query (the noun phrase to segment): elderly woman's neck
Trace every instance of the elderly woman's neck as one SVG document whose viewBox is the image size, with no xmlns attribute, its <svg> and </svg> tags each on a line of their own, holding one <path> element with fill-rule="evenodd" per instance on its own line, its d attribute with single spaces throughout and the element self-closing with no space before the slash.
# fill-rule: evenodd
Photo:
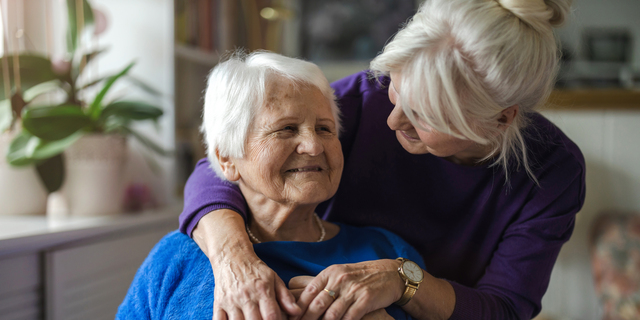
<svg viewBox="0 0 640 320">
<path fill-rule="evenodd" d="M 273 205 L 271 206 L 262 206 L 259 208 L 251 208 L 250 204 L 251 216 L 249 227 L 250 234 L 257 239 L 251 239 L 255 242 L 282 241 L 291 241 L 314 242 L 326 237 L 325 227 L 322 222 L 315 218 L 314 212 L 316 205 L 290 207 Z"/>
</svg>

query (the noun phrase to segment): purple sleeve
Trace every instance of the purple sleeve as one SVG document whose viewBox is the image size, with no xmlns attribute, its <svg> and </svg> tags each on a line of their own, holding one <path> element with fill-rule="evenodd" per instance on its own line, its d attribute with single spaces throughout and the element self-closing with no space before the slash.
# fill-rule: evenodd
<svg viewBox="0 0 640 320">
<path fill-rule="evenodd" d="M 574 228 L 576 214 L 581 208 L 585 199 L 585 179 L 584 160 L 576 146 L 576 152 L 561 161 L 548 166 L 547 170 L 540 176 L 540 188 L 533 188 L 528 196 L 530 200 L 516 217 L 516 221 L 507 228 L 484 274 L 477 284 L 472 288 L 450 281 L 456 294 L 456 306 L 450 319 L 531 319 L 541 311 L 541 300 L 547 289 L 553 267 L 563 244 L 569 240 Z"/>
<path fill-rule="evenodd" d="M 185 195 L 183 212 L 179 216 L 180 231 L 190 236 L 193 230 L 201 218 L 212 211 L 220 209 L 230 209 L 235 211 L 246 217 L 247 208 L 245 200 L 238 186 L 220 179 L 210 167 L 210 164 L 205 157 L 198 162 L 194 171 L 189 178 L 185 186 L 184 195 Z"/>
</svg>

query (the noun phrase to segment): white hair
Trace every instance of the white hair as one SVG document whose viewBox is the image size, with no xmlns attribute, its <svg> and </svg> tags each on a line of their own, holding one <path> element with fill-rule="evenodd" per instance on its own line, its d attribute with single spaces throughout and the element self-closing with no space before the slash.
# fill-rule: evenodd
<svg viewBox="0 0 640 320">
<path fill-rule="evenodd" d="M 523 131 L 528 122 L 529 115 L 545 102 L 552 91 L 558 66 L 559 54 L 558 45 L 553 33 L 553 27 L 563 24 L 572 0 L 426 0 L 413 17 L 394 37 L 371 63 L 370 68 L 378 75 L 399 72 L 402 89 L 400 98 L 404 112 L 414 125 L 422 129 L 408 106 L 413 106 L 422 120 L 438 131 L 492 147 L 492 151 L 483 161 L 497 155 L 494 165 L 499 165 L 504 169 L 508 181 L 510 165 L 515 165 L 516 170 L 522 165 L 529 176 L 537 182 L 529 164 Z M 498 128 L 501 111 L 513 105 L 519 105 L 519 111 L 511 124 L 504 131 Z"/>
<path fill-rule="evenodd" d="M 213 68 L 209 75 L 204 100 L 202 131 L 209 161 L 212 168 L 220 178 L 226 180 L 216 156 L 216 151 L 223 157 L 243 158 L 245 154 L 245 144 L 250 127 L 258 110 L 265 105 L 265 96 L 268 83 L 274 81 L 290 81 L 295 85 L 312 85 L 319 89 L 330 104 L 332 113 L 336 122 L 336 128 L 339 135 L 341 129 L 340 112 L 336 104 L 334 92 L 321 70 L 313 63 L 264 51 L 257 51 L 247 55 L 241 51 L 236 51 L 225 61 L 220 63 Z"/>
</svg>

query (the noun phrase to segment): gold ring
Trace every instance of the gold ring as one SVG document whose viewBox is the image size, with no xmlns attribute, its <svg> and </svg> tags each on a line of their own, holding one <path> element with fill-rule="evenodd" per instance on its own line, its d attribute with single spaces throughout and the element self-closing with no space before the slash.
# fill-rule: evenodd
<svg viewBox="0 0 640 320">
<path fill-rule="evenodd" d="M 329 290 L 325 288 L 325 289 L 322 290 L 326 291 L 334 300 L 338 297 L 336 297 L 336 293 L 334 291 L 330 290 Z"/>
</svg>

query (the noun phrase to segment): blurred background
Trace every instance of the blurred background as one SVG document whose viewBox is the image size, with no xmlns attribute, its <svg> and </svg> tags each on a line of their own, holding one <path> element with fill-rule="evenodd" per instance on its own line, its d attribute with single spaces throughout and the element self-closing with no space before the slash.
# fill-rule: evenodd
<svg viewBox="0 0 640 320">
<path fill-rule="evenodd" d="M 419 1 L 411 0 L 53 0 L 0 0 L 2 23 L 0 109 L 0 235 L 0 319 L 59 319 L 112 318 L 138 267 L 156 240 L 177 226 L 177 218 L 182 208 L 182 189 L 197 160 L 205 156 L 200 134 L 202 96 L 208 71 L 233 48 L 265 49 L 317 62 L 331 81 L 364 69 L 403 22 L 414 13 Z M 563 61 L 556 89 L 543 113 L 579 145 L 587 161 L 587 199 L 570 242 L 565 245 L 556 264 L 540 319 L 602 319 L 604 311 L 600 292 L 593 279 L 591 229 L 594 221 L 605 212 L 640 213 L 640 18 L 640 3 L 636 0 L 575 0 L 569 23 L 556 33 L 563 46 Z M 627 298 L 627 314 L 637 315 L 639 294 L 635 286 L 616 297 Z"/>
</svg>

